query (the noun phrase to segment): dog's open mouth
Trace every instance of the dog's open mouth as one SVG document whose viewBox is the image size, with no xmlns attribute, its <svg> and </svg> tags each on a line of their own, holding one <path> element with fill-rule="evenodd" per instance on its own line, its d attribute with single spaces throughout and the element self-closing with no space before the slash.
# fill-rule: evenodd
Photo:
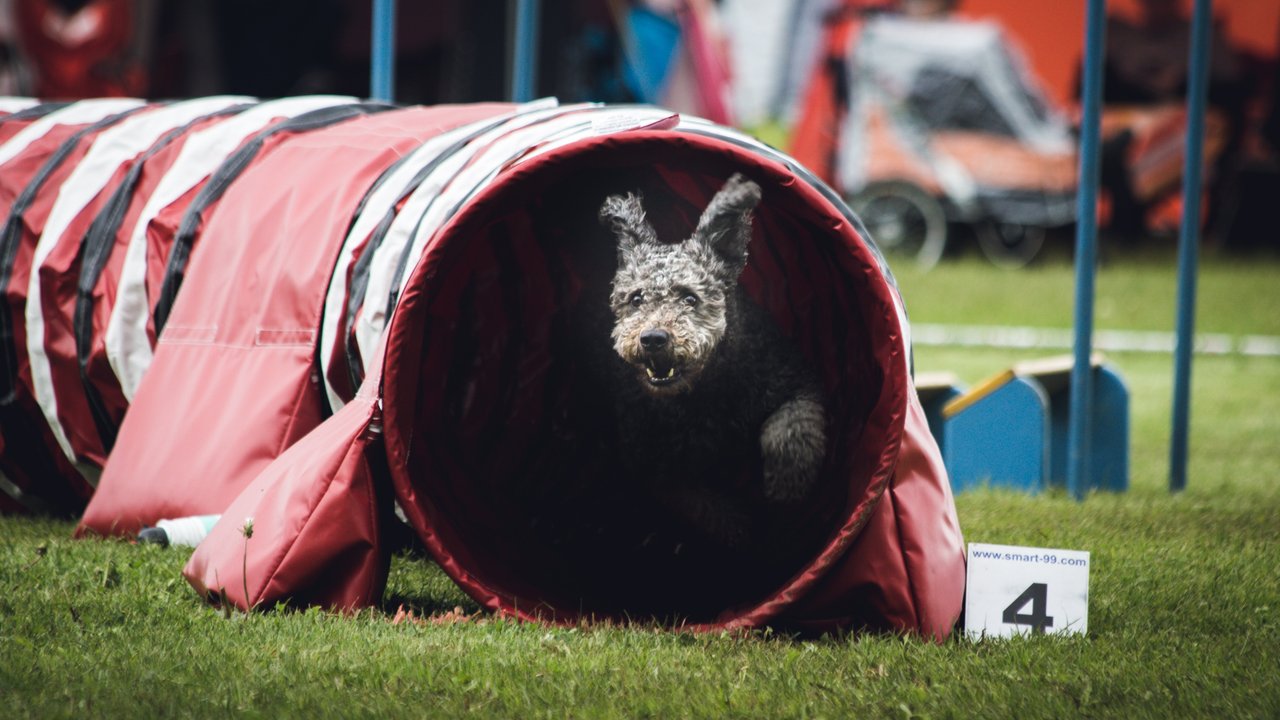
<svg viewBox="0 0 1280 720">
<path fill-rule="evenodd" d="M 681 376 L 681 371 L 669 358 L 649 356 L 644 359 L 644 370 L 648 383 L 652 386 L 659 387 L 669 385 L 679 380 Z"/>
</svg>

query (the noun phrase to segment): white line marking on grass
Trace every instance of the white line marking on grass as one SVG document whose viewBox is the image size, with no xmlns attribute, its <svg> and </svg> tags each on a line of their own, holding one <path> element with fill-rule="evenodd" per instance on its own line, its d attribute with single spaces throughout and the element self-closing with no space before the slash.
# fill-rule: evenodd
<svg viewBox="0 0 1280 720">
<path fill-rule="evenodd" d="M 1026 327 L 950 325 L 913 323 L 912 336 L 915 343 L 922 346 L 950 346 L 1034 349 L 1069 349 L 1073 348 L 1074 332 L 1068 329 Z M 1255 335 L 1238 336 L 1216 333 L 1196 333 L 1194 341 L 1194 351 L 1199 354 L 1214 355 L 1241 354 L 1251 356 L 1280 357 L 1280 337 Z M 1094 333 L 1094 347 L 1101 351 L 1170 353 L 1174 351 L 1176 337 L 1173 333 L 1154 331 L 1100 330 Z"/>
</svg>

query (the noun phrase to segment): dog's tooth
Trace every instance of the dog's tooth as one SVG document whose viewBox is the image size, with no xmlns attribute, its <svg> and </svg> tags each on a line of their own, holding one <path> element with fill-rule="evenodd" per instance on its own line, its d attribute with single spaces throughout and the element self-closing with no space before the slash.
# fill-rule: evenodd
<svg viewBox="0 0 1280 720">
<path fill-rule="evenodd" d="M 655 378 L 655 374 L 653 370 L 651 368 L 647 367 L 645 369 L 648 376 L 651 379 Z"/>
<path fill-rule="evenodd" d="M 674 367 L 673 367 L 671 368 L 670 368 L 666 376 L 667 379 L 673 378 L 674 374 Z"/>
</svg>

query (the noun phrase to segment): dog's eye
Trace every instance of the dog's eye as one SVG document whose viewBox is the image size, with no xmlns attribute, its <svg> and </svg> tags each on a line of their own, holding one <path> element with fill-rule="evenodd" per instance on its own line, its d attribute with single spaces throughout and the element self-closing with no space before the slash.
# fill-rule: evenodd
<svg viewBox="0 0 1280 720">
<path fill-rule="evenodd" d="M 629 304 L 633 307 L 638 307 L 644 303 L 644 297 L 642 292 L 636 291 L 630 296 L 629 300 Z"/>
<path fill-rule="evenodd" d="M 695 307 L 700 303 L 700 299 L 694 293 L 687 293 L 681 298 L 681 302 L 690 307 Z"/>
</svg>

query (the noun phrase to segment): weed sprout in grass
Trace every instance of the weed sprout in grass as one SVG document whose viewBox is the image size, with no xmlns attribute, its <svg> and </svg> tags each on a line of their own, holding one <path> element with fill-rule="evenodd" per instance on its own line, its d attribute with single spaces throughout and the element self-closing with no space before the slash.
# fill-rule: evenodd
<svg viewBox="0 0 1280 720">
<path fill-rule="evenodd" d="M 246 608 L 246 614 L 252 609 L 247 584 L 247 553 L 248 541 L 252 538 L 254 529 L 254 520 L 252 516 L 247 516 L 241 529 L 241 534 L 245 537 L 244 550 L 242 557 L 242 579 Z"/>
</svg>

